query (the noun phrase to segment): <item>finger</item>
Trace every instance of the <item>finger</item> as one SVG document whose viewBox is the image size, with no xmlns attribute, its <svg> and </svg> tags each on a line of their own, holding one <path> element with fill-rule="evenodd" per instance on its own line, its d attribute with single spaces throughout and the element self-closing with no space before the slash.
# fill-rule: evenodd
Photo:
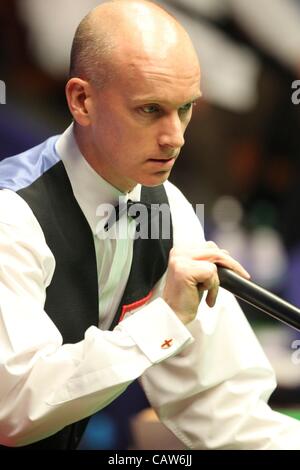
<svg viewBox="0 0 300 470">
<path fill-rule="evenodd" d="M 204 279 L 204 282 L 198 284 L 198 288 L 199 292 L 208 291 L 207 293 L 206 302 L 212 308 L 215 304 L 218 293 L 220 283 L 219 278 L 217 272 L 216 266 L 214 264 L 212 265 L 213 269 L 212 270 L 210 265 L 209 269 L 211 269 L 212 275 L 209 275 L 209 271 L 206 267 L 207 277 L 205 281 Z"/>
<path fill-rule="evenodd" d="M 209 261 L 221 266 L 231 269 L 246 279 L 250 279 L 250 274 L 244 269 L 242 265 L 228 254 L 221 250 L 207 249 L 201 252 L 195 253 L 193 259 L 201 261 L 202 260 Z"/>
<path fill-rule="evenodd" d="M 172 249 L 170 253 L 171 256 L 185 256 L 189 258 L 196 259 L 201 259 L 202 257 L 209 258 L 210 256 L 214 256 L 215 254 L 220 252 L 228 254 L 230 253 L 226 250 L 223 250 L 218 247 L 214 242 L 206 242 L 203 244 L 198 248 L 184 248 L 180 247 L 172 248 Z"/>
<path fill-rule="evenodd" d="M 193 258 L 201 256 L 201 253 L 207 253 L 205 252 L 214 253 L 220 251 L 224 253 L 229 255 L 230 253 L 228 250 L 224 249 L 220 249 L 216 243 L 212 241 L 208 241 L 201 245 L 199 249 L 193 248 L 183 248 L 175 247 L 177 248 L 172 248 L 171 253 L 178 256 L 187 256 L 191 258 Z"/>
<path fill-rule="evenodd" d="M 244 269 L 242 265 L 228 254 L 227 255 L 226 250 L 222 250 L 218 248 L 210 248 L 208 247 L 201 250 L 195 250 L 193 249 L 189 250 L 173 249 L 172 254 L 177 257 L 185 257 L 193 260 L 202 261 L 208 261 L 216 264 L 217 265 L 225 267 L 234 271 L 238 274 L 247 279 L 250 279 L 250 274 Z M 208 242 L 209 244 L 213 244 L 213 242 Z"/>
<path fill-rule="evenodd" d="M 211 241 L 206 241 L 204 246 L 208 248 L 217 249 L 219 249 L 218 245 L 215 242 Z"/>
<path fill-rule="evenodd" d="M 250 279 L 250 275 L 240 263 L 234 259 L 229 255 L 223 254 L 225 255 L 221 257 L 215 261 L 218 266 L 222 266 L 223 267 L 228 268 L 234 271 L 238 274 L 247 279 Z"/>
<path fill-rule="evenodd" d="M 207 251 L 212 252 L 212 253 L 220 250 L 220 248 L 212 241 L 207 241 L 209 242 L 204 242 L 200 244 L 199 243 L 199 248 L 175 247 L 172 248 L 170 254 L 174 256 L 186 256 L 190 258 L 193 258 L 198 256 L 202 253 L 206 253 Z"/>
<path fill-rule="evenodd" d="M 224 250 L 208 248 L 204 251 L 199 253 L 192 259 L 202 260 L 206 260 L 214 263 L 221 266 L 231 269 L 246 279 L 250 279 L 251 276 L 239 262 L 233 258 Z"/>
<path fill-rule="evenodd" d="M 197 261 L 191 260 L 187 267 L 190 276 L 193 281 L 194 285 L 198 286 L 199 289 L 202 288 L 202 290 L 208 290 L 212 287 L 215 282 L 218 282 L 217 268 L 215 264 L 208 261 L 202 261 L 204 260 Z"/>
<path fill-rule="evenodd" d="M 215 305 L 219 289 L 219 283 L 215 283 L 212 288 L 208 291 L 207 295 L 206 300 L 207 305 L 212 308 Z"/>
</svg>

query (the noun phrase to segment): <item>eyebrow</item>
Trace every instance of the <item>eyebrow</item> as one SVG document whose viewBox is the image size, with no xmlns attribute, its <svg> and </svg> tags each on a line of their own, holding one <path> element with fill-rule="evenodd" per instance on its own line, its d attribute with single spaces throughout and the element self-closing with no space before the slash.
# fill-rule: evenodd
<svg viewBox="0 0 300 470">
<path fill-rule="evenodd" d="M 136 104 L 150 103 L 157 104 L 170 104 L 163 101 L 164 100 L 159 100 L 150 96 L 146 96 L 144 97 L 139 97 L 133 100 Z M 202 98 L 202 93 L 200 93 L 198 94 L 189 100 L 179 105 L 179 107 L 181 107 L 187 105 L 187 104 L 195 102 Z"/>
<path fill-rule="evenodd" d="M 190 100 L 181 105 L 182 106 L 186 105 L 187 104 L 199 101 L 202 97 L 203 96 L 201 92 L 200 94 L 199 94 Z"/>
</svg>

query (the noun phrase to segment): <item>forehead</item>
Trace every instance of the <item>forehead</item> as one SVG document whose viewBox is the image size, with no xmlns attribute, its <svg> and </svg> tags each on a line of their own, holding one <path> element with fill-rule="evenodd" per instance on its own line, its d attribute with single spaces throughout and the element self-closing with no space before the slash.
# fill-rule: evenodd
<svg viewBox="0 0 300 470">
<path fill-rule="evenodd" d="M 127 99 L 136 102 L 165 102 L 174 105 L 180 105 L 198 97 L 200 94 L 200 70 L 198 60 L 193 57 L 187 58 L 180 57 L 154 58 L 142 57 L 136 57 L 128 63 L 126 67 L 122 67 L 121 78 L 119 82 L 120 91 Z"/>
</svg>

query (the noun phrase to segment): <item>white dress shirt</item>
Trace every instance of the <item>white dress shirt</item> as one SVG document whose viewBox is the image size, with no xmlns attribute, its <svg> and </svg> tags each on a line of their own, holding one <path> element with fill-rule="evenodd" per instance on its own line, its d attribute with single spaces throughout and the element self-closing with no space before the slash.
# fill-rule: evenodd
<svg viewBox="0 0 300 470">
<path fill-rule="evenodd" d="M 101 240 L 96 236 L 97 208 L 101 202 L 116 203 L 120 193 L 92 170 L 79 152 L 71 127 L 58 140 L 56 147 L 70 179 L 74 194 L 93 231 L 97 258 L 100 297 L 99 306 L 99 328 L 92 326 L 86 331 L 84 339 L 76 344 L 62 344 L 62 336 L 44 310 L 46 288 L 51 282 L 56 262 L 46 242 L 40 226 L 26 202 L 11 190 L 0 190 L 0 443 L 7 445 L 24 445 L 49 436 L 69 424 L 85 417 L 104 407 L 123 391 L 136 378 L 142 376 L 142 382 L 149 399 L 164 423 L 190 448 L 213 449 L 293 449 L 300 448 L 300 425 L 297 421 L 274 412 L 265 403 L 275 385 L 274 374 L 265 356 L 234 297 L 221 289 L 216 306 L 210 310 L 203 301 L 200 305 L 197 319 L 186 328 L 161 297 L 164 278 L 157 284 L 150 302 L 127 317 L 112 331 L 106 330 L 113 317 L 127 282 L 132 254 L 133 240 Z M 172 213 L 175 246 L 199 247 L 203 241 L 202 228 L 190 205 L 176 187 L 167 182 L 165 185 Z M 128 197 L 138 201 L 141 190 L 138 185 Z M 161 347 L 165 340 L 173 338 L 172 347 L 165 349 Z"/>
</svg>

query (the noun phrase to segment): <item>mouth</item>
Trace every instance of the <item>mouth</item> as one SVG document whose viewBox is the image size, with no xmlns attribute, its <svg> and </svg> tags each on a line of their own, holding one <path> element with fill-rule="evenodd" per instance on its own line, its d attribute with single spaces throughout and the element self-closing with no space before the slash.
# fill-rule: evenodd
<svg viewBox="0 0 300 470">
<path fill-rule="evenodd" d="M 172 167 L 174 164 L 176 160 L 176 157 L 172 157 L 174 158 L 156 159 L 149 159 L 148 161 L 152 164 L 163 169 L 167 169 Z"/>
</svg>

